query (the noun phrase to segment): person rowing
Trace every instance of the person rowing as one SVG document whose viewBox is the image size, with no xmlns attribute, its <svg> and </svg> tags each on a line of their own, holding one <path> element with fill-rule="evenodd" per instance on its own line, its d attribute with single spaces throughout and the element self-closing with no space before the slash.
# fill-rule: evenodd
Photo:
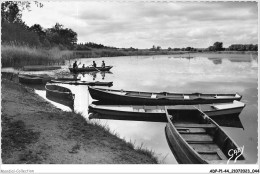
<svg viewBox="0 0 260 174">
<path fill-rule="evenodd" d="M 92 66 L 96 68 L 96 64 L 94 60 L 93 62 L 93 65 Z"/>
<path fill-rule="evenodd" d="M 77 62 L 76 60 L 73 64 L 73 69 L 76 69 L 78 67 Z"/>
<path fill-rule="evenodd" d="M 105 63 L 103 59 L 101 67 L 104 68 L 105 68 Z"/>
</svg>

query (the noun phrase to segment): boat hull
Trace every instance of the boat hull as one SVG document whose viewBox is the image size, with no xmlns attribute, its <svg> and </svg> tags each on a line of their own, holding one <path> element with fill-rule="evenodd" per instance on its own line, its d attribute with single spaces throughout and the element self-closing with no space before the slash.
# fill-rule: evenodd
<svg viewBox="0 0 260 174">
<path fill-rule="evenodd" d="M 142 121 L 161 122 L 166 122 L 167 120 L 165 116 L 165 113 L 149 113 L 131 112 L 121 111 L 105 109 L 97 109 L 93 107 L 90 104 L 89 108 L 89 112 L 92 113 L 94 113 L 88 118 L 92 119 L 95 118 L 102 119 L 106 119 L 123 120 Z"/>
<path fill-rule="evenodd" d="M 24 66 L 23 69 L 25 71 L 41 71 L 52 70 L 61 69 L 61 66 L 48 66 L 36 65 L 34 66 Z"/>
<path fill-rule="evenodd" d="M 18 76 L 19 80 L 20 83 L 31 84 L 43 84 L 43 78 L 35 76 L 24 75 L 20 75 Z"/>
<path fill-rule="evenodd" d="M 138 108 L 135 106 L 124 106 L 128 108 L 130 108 L 127 110 L 128 109 L 123 109 L 116 105 L 106 106 L 108 105 L 100 105 L 102 106 L 92 104 L 90 105 L 89 106 L 89 112 L 95 113 L 90 117 L 92 118 L 105 119 L 126 120 L 145 121 L 166 122 L 167 122 L 167 117 L 166 119 L 165 111 L 161 105 L 160 109 L 158 106 L 142 106 L 147 108 L 141 108 L 142 110 L 146 109 L 146 112 L 142 112 L 134 110 L 133 108 Z M 233 108 L 218 110 L 214 109 L 210 110 L 210 106 L 204 107 L 200 107 L 203 112 L 212 118 L 233 118 L 238 117 L 241 112 L 245 106 L 245 104 L 237 108 Z M 197 105 L 194 106 L 190 105 L 186 105 L 182 106 L 167 106 L 174 110 L 184 111 L 185 110 L 197 110 Z M 131 110 L 130 112 L 129 109 Z"/>
<path fill-rule="evenodd" d="M 103 68 L 101 67 L 95 67 L 97 68 L 92 67 L 80 68 L 72 69 L 74 68 L 69 68 L 70 72 L 74 73 L 83 72 L 99 71 L 108 71 L 114 66 L 107 66 Z"/>
<path fill-rule="evenodd" d="M 167 142 L 175 158 L 179 164 L 206 164 L 207 162 L 195 156 L 191 150 L 190 152 L 190 148 L 185 145 L 187 144 L 183 143 L 183 142 L 177 134 L 173 127 L 168 123 L 167 122 L 165 129 L 165 133 Z"/>
<path fill-rule="evenodd" d="M 54 80 L 49 81 L 52 83 L 60 83 L 64 84 L 77 85 L 82 85 L 97 86 L 113 86 L 113 82 L 102 82 L 96 81 L 96 82 L 80 81 L 64 81 Z"/>
<path fill-rule="evenodd" d="M 228 98 L 214 98 L 208 99 L 202 98 L 188 99 L 170 99 L 164 98 L 160 99 L 154 98 L 135 97 L 123 95 L 120 95 L 111 93 L 97 89 L 89 87 L 88 89 L 90 94 L 93 99 L 101 101 L 105 103 L 113 104 L 128 105 L 190 105 L 203 104 L 220 103 L 224 103 L 231 102 L 235 100 L 239 100 L 242 98 L 236 98 L 232 97 Z"/>
<path fill-rule="evenodd" d="M 45 87 L 46 91 L 46 98 L 47 98 L 53 101 L 64 105 L 70 107 L 73 111 L 74 105 L 74 94 L 72 94 L 70 90 L 64 87 L 59 86 L 55 85 L 51 85 L 47 84 Z"/>
<path fill-rule="evenodd" d="M 238 149 L 238 145 L 227 135 L 221 127 L 204 113 L 200 111 L 186 111 L 178 112 L 171 110 L 171 115 L 167 112 L 170 110 L 166 110 L 166 114 L 168 122 L 165 128 L 165 133 L 168 144 L 170 148 L 178 163 L 185 164 L 215 164 L 240 163 L 247 163 L 242 153 L 238 153 L 230 157 L 229 151 L 232 149 Z"/>
</svg>

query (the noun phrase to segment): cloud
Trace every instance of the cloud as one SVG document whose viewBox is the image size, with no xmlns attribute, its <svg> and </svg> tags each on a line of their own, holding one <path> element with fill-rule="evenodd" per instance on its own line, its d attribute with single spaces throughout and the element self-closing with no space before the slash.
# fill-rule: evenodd
<svg viewBox="0 0 260 174">
<path fill-rule="evenodd" d="M 90 1 L 86 2 L 80 1 L 60 2 L 49 2 L 41 9 L 34 9 L 29 13 L 25 14 L 23 19 L 28 23 L 39 23 L 43 26 L 52 27 L 57 21 L 66 27 L 71 28 L 78 33 L 78 38 L 79 42 L 95 42 L 118 47 L 128 47 L 149 48 L 153 45 L 159 45 L 164 48 L 173 47 L 185 47 L 189 46 L 196 47 L 207 47 L 217 41 L 223 42 L 225 47 L 233 43 L 257 43 L 257 22 L 258 18 L 257 11 L 257 2 L 162 2 L 98 2 Z"/>
</svg>

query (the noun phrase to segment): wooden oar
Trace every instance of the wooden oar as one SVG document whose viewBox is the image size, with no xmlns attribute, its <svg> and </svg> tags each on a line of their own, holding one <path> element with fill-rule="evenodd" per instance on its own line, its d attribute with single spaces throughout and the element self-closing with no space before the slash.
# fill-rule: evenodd
<svg viewBox="0 0 260 174">
<path fill-rule="evenodd" d="M 97 69 L 97 68 L 93 66 L 97 71 L 101 72 L 101 71 Z"/>
</svg>

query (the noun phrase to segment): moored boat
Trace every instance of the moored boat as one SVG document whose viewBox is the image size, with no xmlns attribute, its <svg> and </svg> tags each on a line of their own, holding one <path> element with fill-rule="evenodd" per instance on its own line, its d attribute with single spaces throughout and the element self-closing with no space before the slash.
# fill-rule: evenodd
<svg viewBox="0 0 260 174">
<path fill-rule="evenodd" d="M 177 161 L 182 164 L 226 164 L 247 163 L 243 154 L 244 147 L 239 147 L 224 131 L 219 125 L 200 110 L 194 110 L 178 111 L 166 108 L 166 114 L 168 122 L 165 129 L 166 138 L 169 146 Z M 235 151 L 238 153 L 233 153 Z"/>
<path fill-rule="evenodd" d="M 31 66 L 24 66 L 23 69 L 25 71 L 41 71 L 52 70 L 61 69 L 61 66 L 50 66 L 38 65 L 35 65 Z"/>
<path fill-rule="evenodd" d="M 107 66 L 103 67 L 90 67 L 80 68 L 72 69 L 74 68 L 69 68 L 70 72 L 75 73 L 83 72 L 98 71 L 108 71 L 114 66 Z"/>
<path fill-rule="evenodd" d="M 165 106 L 155 106 L 133 105 L 101 105 L 89 104 L 89 112 L 93 113 L 90 118 L 108 119 L 125 120 L 151 121 L 168 122 L 165 113 Z M 220 116 L 224 118 L 230 116 L 238 116 L 241 112 L 245 106 L 245 104 L 239 101 L 234 101 L 231 103 L 212 104 L 192 105 L 184 105 L 166 106 L 170 109 L 175 110 L 195 110 L 200 109 L 209 116 L 212 117 Z"/>
<path fill-rule="evenodd" d="M 52 80 L 61 81 L 77 81 L 82 80 L 80 78 L 76 78 L 72 77 L 73 78 L 69 77 L 59 77 L 61 78 L 56 78 Z"/>
<path fill-rule="evenodd" d="M 47 84 L 45 85 L 46 93 L 46 98 L 47 98 L 53 101 L 64 105 L 70 107 L 73 111 L 74 105 L 74 101 L 75 95 L 73 94 L 72 93 L 70 89 L 60 86 L 51 84 Z"/>
<path fill-rule="evenodd" d="M 43 84 L 48 82 L 48 80 L 49 82 L 51 78 L 47 76 L 32 75 L 24 74 L 20 74 L 18 75 L 19 81 L 20 83 L 31 84 Z"/>
<path fill-rule="evenodd" d="M 97 100 L 111 104 L 130 105 L 188 105 L 203 104 L 220 103 L 224 103 L 231 102 L 235 100 L 241 100 L 242 96 L 238 94 L 209 94 L 193 93 L 187 94 L 189 93 L 172 93 L 164 92 L 158 93 L 133 91 L 117 90 L 99 88 L 89 87 L 89 93 L 93 99 Z"/>
<path fill-rule="evenodd" d="M 97 86 L 113 86 L 113 82 L 104 82 L 96 81 L 92 82 L 88 81 L 64 81 L 52 80 L 49 82 L 54 83 L 60 83 L 64 84 L 77 85 L 82 85 Z"/>
</svg>

